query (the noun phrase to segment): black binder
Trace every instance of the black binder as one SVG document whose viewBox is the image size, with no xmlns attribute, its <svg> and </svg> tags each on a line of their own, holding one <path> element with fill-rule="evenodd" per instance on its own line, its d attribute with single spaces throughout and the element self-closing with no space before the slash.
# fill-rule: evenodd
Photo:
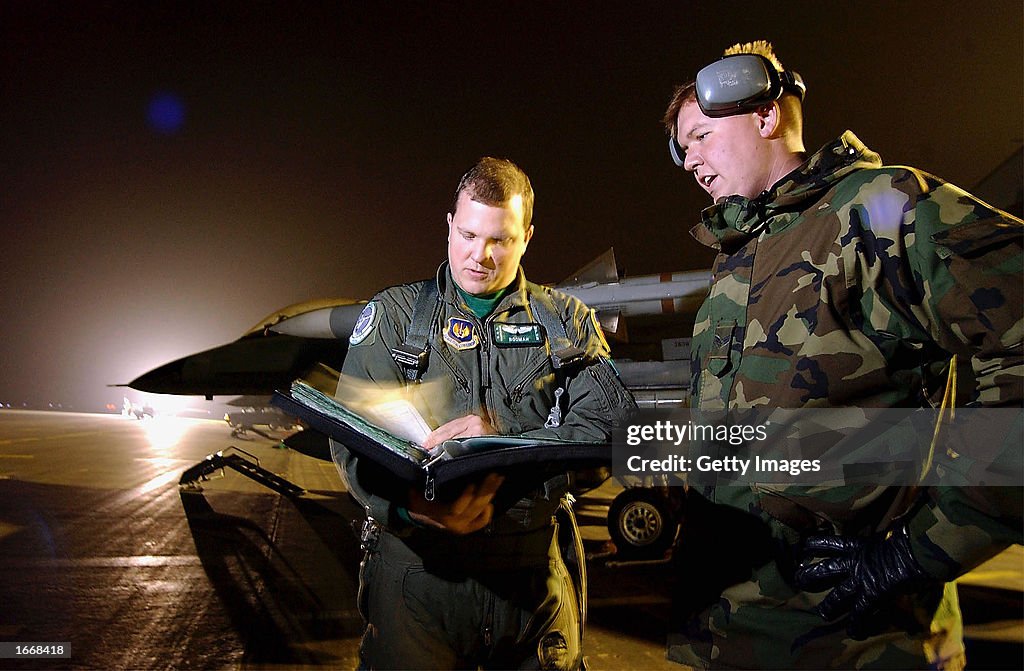
<svg viewBox="0 0 1024 671">
<path fill-rule="evenodd" d="M 386 468 L 402 480 L 423 484 L 425 497 L 429 500 L 447 483 L 469 476 L 512 468 L 529 467 L 533 465 L 558 466 L 565 471 L 611 465 L 612 449 L 610 442 L 574 442 L 522 436 L 481 436 L 447 441 L 430 453 L 414 443 L 398 438 L 370 423 L 341 404 L 335 399 L 301 380 L 296 380 L 288 391 L 278 390 L 272 400 L 272 404 L 339 442 L 356 455 L 367 458 Z"/>
</svg>

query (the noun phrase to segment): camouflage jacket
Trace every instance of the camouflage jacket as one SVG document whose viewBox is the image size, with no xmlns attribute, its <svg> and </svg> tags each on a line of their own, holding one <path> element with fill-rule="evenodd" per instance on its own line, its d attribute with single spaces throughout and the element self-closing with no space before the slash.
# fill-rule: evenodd
<svg viewBox="0 0 1024 671">
<path fill-rule="evenodd" d="M 954 354 L 971 362 L 977 380 L 974 402 L 986 406 L 1022 406 L 1022 223 L 938 178 L 909 167 L 888 167 L 848 131 L 755 200 L 732 196 L 706 209 L 693 235 L 718 251 L 711 290 L 697 317 L 692 345 L 694 406 L 704 409 L 839 407 L 922 407 L 933 390 L 933 371 Z M 944 581 L 959 575 L 1021 537 L 1021 489 L 935 487 L 925 492 L 894 488 L 751 487 L 713 487 L 703 493 L 715 503 L 756 514 L 768 525 L 777 545 L 790 547 L 808 532 L 866 534 L 879 531 L 908 510 L 910 494 L 921 501 L 910 520 L 915 556 L 938 582 L 918 618 L 927 632 Z M 705 622 L 670 646 L 670 657 L 700 666 L 715 656 L 723 666 L 749 664 L 752 650 L 740 643 L 745 619 L 736 615 L 740 609 L 771 607 L 776 629 L 748 635 L 776 640 L 777 651 L 758 651 L 766 666 L 833 666 L 841 650 L 849 666 L 880 652 L 854 651 L 835 629 L 827 633 L 808 613 L 818 597 L 794 592 L 777 570 L 770 576 L 756 573 L 749 583 L 732 586 L 703 616 Z M 925 657 L 923 638 L 884 645 L 900 647 L 901 665 Z M 928 643 L 955 656 L 958 640 Z M 944 633 L 957 640 L 956 622 Z M 828 636 L 838 636 L 834 646 L 825 643 Z"/>
<path fill-rule="evenodd" d="M 625 421 L 636 405 L 609 362 L 609 348 L 591 310 L 575 297 L 527 281 L 520 268 L 515 286 L 485 319 L 476 318 L 461 299 L 444 263 L 437 276 L 441 305 L 428 339 L 429 354 L 427 368 L 418 382 L 406 381 L 403 368 L 394 360 L 391 349 L 403 343 L 418 295 L 427 282 L 395 286 L 378 293 L 368 305 L 369 318 L 359 338 L 354 337 L 343 367 L 339 395 L 348 380 L 368 380 L 380 388 L 403 389 L 428 423 L 435 427 L 462 416 L 477 414 L 487 419 L 499 434 L 579 441 L 609 441 L 613 427 Z M 341 465 L 347 471 L 349 488 L 373 518 L 399 533 L 411 531 L 396 522 L 395 505 L 403 506 L 407 491 L 346 452 Z M 496 519 L 485 535 L 516 532 L 548 525 L 568 481 L 562 475 L 559 488 L 548 482 L 544 492 L 536 492 L 515 504 L 509 513 Z M 555 373 L 551 359 L 552 345 L 535 313 L 539 300 L 545 300 L 564 326 L 567 339 L 586 354 L 587 363 L 567 377 Z M 554 404 L 558 403 L 563 415 L 557 428 L 544 428 Z M 515 491 L 515 483 L 506 482 L 501 491 Z M 481 534 L 473 534 L 466 541 L 479 543 Z M 556 400 L 555 390 L 564 387 L 560 400 Z"/>
</svg>

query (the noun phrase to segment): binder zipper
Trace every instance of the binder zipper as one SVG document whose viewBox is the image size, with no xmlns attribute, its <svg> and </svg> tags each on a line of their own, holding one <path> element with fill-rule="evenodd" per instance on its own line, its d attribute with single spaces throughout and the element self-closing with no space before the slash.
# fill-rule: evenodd
<svg viewBox="0 0 1024 671">
<path fill-rule="evenodd" d="M 436 448 L 438 452 L 423 464 L 422 468 L 426 475 L 426 479 L 424 487 L 424 498 L 428 501 L 433 501 L 435 496 L 435 479 L 432 473 L 432 469 L 435 464 L 448 460 L 448 454 L 442 444 Z"/>
</svg>

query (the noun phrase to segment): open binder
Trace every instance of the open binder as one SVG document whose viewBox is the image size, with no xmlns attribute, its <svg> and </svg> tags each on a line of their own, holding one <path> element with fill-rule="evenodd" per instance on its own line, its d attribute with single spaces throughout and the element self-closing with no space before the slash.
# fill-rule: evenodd
<svg viewBox="0 0 1024 671">
<path fill-rule="evenodd" d="M 573 442 L 521 436 L 481 436 L 447 441 L 429 452 L 410 441 L 401 439 L 374 425 L 345 407 L 334 398 L 302 380 L 295 380 L 288 391 L 278 390 L 272 400 L 272 404 L 339 442 L 356 455 L 367 458 L 386 468 L 399 478 L 414 483 L 423 483 L 425 498 L 433 501 L 436 491 L 452 481 L 465 477 L 513 467 L 527 467 L 531 465 L 558 466 L 563 470 L 575 470 L 610 464 L 612 457 L 611 444 L 606 442 Z"/>
</svg>

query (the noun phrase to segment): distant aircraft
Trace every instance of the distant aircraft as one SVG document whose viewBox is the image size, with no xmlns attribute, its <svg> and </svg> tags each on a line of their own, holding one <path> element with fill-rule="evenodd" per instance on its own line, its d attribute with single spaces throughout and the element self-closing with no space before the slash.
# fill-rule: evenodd
<svg viewBox="0 0 1024 671">
<path fill-rule="evenodd" d="M 141 420 L 146 417 L 155 418 L 155 411 L 150 405 L 139 405 L 132 402 L 126 397 L 124 397 L 121 412 L 122 416 Z"/>
</svg>

